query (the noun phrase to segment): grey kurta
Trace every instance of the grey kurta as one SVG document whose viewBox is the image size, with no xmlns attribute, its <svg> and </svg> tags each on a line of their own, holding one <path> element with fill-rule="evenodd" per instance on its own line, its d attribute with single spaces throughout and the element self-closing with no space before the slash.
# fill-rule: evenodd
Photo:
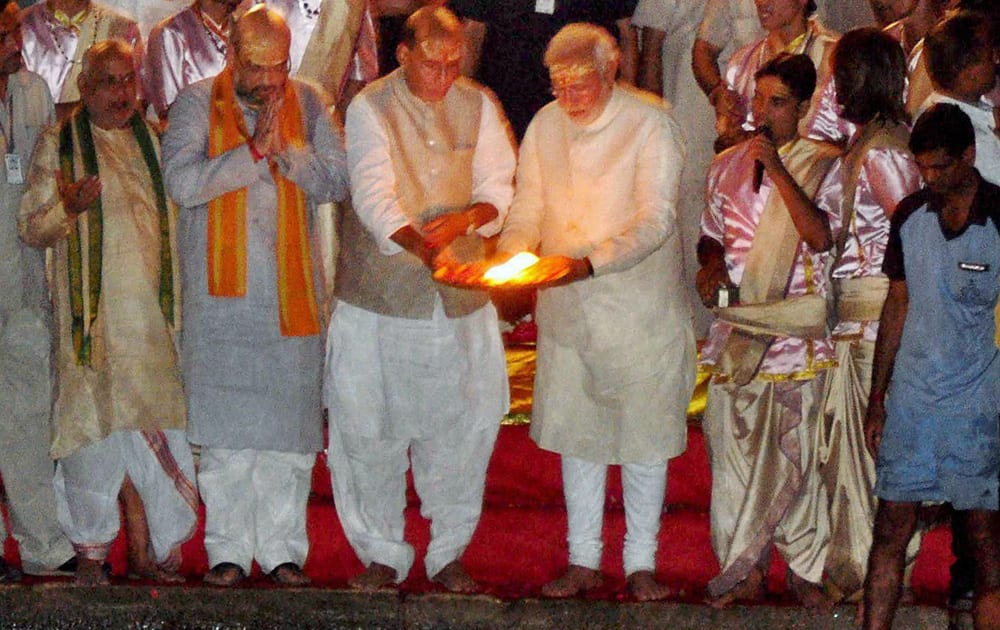
<svg viewBox="0 0 1000 630">
<path fill-rule="evenodd" d="M 321 391 L 323 348 L 322 336 L 283 337 L 280 331 L 276 289 L 277 265 L 275 250 L 277 205 L 276 188 L 266 160 L 255 163 L 245 144 L 211 160 L 208 156 L 208 121 L 212 78 L 185 88 L 172 106 L 163 145 L 166 189 L 181 207 L 178 233 L 181 267 L 185 328 L 182 338 L 182 363 L 189 414 L 188 437 L 193 443 L 216 448 L 266 450 L 307 453 L 322 449 L 321 414 Z M 346 162 L 341 135 L 336 132 L 316 90 L 295 81 L 306 132 L 306 147 L 287 155 L 285 175 L 303 189 L 309 202 L 310 222 L 314 220 L 316 203 L 342 199 L 347 193 Z M 247 296 L 225 299 L 207 294 L 207 202 L 216 197 L 241 187 L 247 187 Z M 317 295 L 324 294 L 316 232 L 310 224 L 312 258 Z M 250 134 L 256 122 L 255 113 L 241 104 Z"/>
<path fill-rule="evenodd" d="M 37 573 L 58 565 L 73 556 L 73 550 L 58 524 L 52 482 L 53 465 L 49 456 L 51 399 L 50 366 L 50 338 L 51 310 L 45 278 L 45 252 L 30 247 L 18 239 L 17 218 L 24 185 L 11 182 L 6 169 L 0 170 L 0 465 L 13 534 L 18 542 L 23 570 L 28 573 Z M 23 170 L 28 170 L 38 133 L 53 120 L 53 103 L 47 86 L 41 77 L 23 69 L 6 79 L 10 108 L 0 108 L 0 123 L 4 131 L 0 151 L 19 155 Z M 7 528 L 0 524 L 0 547 L 6 539 Z"/>
<path fill-rule="evenodd" d="M 578 126 L 553 102 L 534 117 L 521 147 L 515 196 L 499 245 L 500 251 L 521 251 L 538 246 L 542 255 L 589 256 L 596 277 L 538 293 L 539 340 L 532 436 L 541 447 L 596 463 L 663 462 L 686 448 L 686 407 L 693 387 L 695 347 L 686 288 L 683 283 L 676 215 L 676 198 L 684 151 L 677 125 L 657 98 L 617 86 L 602 115 L 587 126 Z"/>
</svg>

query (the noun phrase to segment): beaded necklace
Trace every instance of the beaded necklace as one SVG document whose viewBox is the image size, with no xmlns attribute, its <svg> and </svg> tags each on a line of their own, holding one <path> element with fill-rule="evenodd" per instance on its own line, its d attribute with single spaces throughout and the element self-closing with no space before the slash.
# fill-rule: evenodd
<svg viewBox="0 0 1000 630">
<path fill-rule="evenodd" d="M 322 0 L 316 3 L 319 6 L 312 7 L 308 0 L 297 0 L 300 8 L 307 19 L 312 20 L 318 16 L 321 10 Z"/>
<path fill-rule="evenodd" d="M 227 52 L 228 40 L 228 33 L 219 26 L 211 17 L 207 15 L 196 5 L 192 5 L 192 9 L 199 18 L 202 25 L 209 37 L 209 39 L 214 47 L 220 55 L 225 56 Z"/>
<path fill-rule="evenodd" d="M 100 9 L 92 4 L 82 13 L 93 12 L 94 16 L 94 26 L 91 35 L 91 42 L 84 46 L 82 41 L 78 40 L 76 48 L 74 52 L 74 58 L 67 55 L 59 39 L 57 31 L 62 25 L 54 16 L 54 11 L 48 5 L 51 14 L 46 21 L 52 40 L 57 52 L 62 56 L 65 61 L 71 64 L 77 64 L 82 63 L 82 55 L 90 46 L 94 44 L 102 21 L 105 15 Z M 76 30 L 78 37 L 82 37 L 82 30 L 75 26 L 64 27 L 64 30 L 71 31 Z M 80 25 L 85 22 L 86 18 L 79 20 Z"/>
</svg>

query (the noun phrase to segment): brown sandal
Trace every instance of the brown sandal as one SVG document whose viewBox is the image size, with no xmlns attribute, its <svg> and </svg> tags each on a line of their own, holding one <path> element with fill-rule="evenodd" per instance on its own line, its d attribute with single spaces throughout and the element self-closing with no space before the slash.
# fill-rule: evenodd
<svg viewBox="0 0 1000 630">
<path fill-rule="evenodd" d="M 272 581 L 280 585 L 287 586 L 304 586 L 310 584 L 311 580 L 306 576 L 298 565 L 292 562 L 287 562 L 279 565 L 272 570 L 269 575 Z"/>
<path fill-rule="evenodd" d="M 239 565 L 229 562 L 221 562 L 213 567 L 204 577 L 204 582 L 214 586 L 229 587 L 237 584 L 246 578 L 246 573 Z"/>
</svg>

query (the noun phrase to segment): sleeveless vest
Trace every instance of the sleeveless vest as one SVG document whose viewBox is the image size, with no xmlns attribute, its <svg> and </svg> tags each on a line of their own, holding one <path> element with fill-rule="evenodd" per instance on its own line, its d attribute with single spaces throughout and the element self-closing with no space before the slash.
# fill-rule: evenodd
<svg viewBox="0 0 1000 630">
<path fill-rule="evenodd" d="M 413 225 L 417 226 L 444 213 L 466 209 L 472 200 L 472 163 L 478 139 L 482 105 L 482 93 L 475 85 L 464 79 L 457 80 L 441 102 L 425 103 L 410 92 L 400 69 L 366 87 L 363 94 L 378 115 L 389 138 L 389 148 L 400 204 Z M 440 294 L 447 317 L 462 317 L 484 306 L 489 299 L 485 292 L 458 289 L 434 283 L 429 270 L 414 256 L 405 252 L 390 256 L 384 255 L 353 209 L 348 206 L 341 211 L 339 225 L 340 242 L 334 296 L 360 308 L 383 315 L 411 319 L 428 319 L 432 318 L 436 294 Z M 457 238 L 449 248 L 458 260 L 473 260 L 484 256 L 481 238 L 474 236 Z"/>
</svg>

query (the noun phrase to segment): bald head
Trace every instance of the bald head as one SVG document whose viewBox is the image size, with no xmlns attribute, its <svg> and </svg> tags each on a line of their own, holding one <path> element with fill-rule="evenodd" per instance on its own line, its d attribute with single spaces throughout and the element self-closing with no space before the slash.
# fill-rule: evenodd
<svg viewBox="0 0 1000 630">
<path fill-rule="evenodd" d="M 273 66 L 287 62 L 291 38 L 290 30 L 281 15 L 263 4 L 258 4 L 239 17 L 233 25 L 230 40 L 231 49 L 244 61 L 260 66 Z"/>
<path fill-rule="evenodd" d="M 258 107 L 277 98 L 283 93 L 289 72 L 289 61 L 290 31 L 281 15 L 262 4 L 254 7 L 238 18 L 232 28 L 230 41 L 229 64 L 232 69 L 236 92 L 252 107 Z"/>
</svg>

